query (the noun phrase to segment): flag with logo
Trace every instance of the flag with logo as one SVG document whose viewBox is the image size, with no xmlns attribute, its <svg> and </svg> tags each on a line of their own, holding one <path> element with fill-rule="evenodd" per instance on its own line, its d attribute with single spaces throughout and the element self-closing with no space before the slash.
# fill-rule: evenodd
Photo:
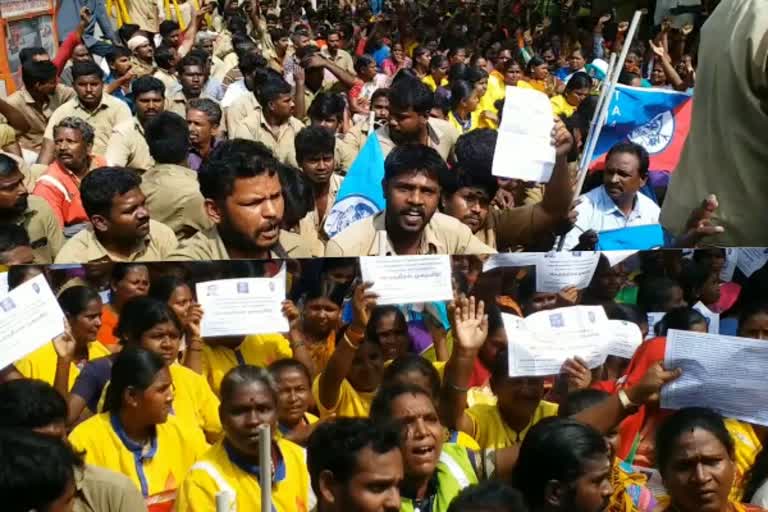
<svg viewBox="0 0 768 512">
<path fill-rule="evenodd" d="M 650 170 L 672 172 L 676 169 L 688 134 L 690 130 L 692 107 L 692 94 L 663 89 L 631 87 L 618 84 L 610 104 L 607 119 L 598 139 L 591 166 L 592 170 L 603 170 L 608 151 L 616 144 L 623 141 L 630 141 L 641 145 L 648 151 L 650 158 Z"/>
<path fill-rule="evenodd" d="M 366 141 L 343 181 L 324 225 L 325 232 L 330 239 L 353 223 L 368 217 L 384 209 L 385 203 L 381 184 L 384 176 L 384 155 L 374 130 L 371 131 Z"/>
</svg>

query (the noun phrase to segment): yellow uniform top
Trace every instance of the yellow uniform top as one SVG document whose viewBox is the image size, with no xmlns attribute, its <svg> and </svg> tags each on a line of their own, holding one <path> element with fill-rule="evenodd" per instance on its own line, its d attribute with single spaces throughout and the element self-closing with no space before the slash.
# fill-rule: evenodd
<svg viewBox="0 0 768 512">
<path fill-rule="evenodd" d="M 226 347 L 204 345 L 202 355 L 203 374 L 214 393 L 218 396 L 221 382 L 225 374 L 234 367 L 245 364 L 264 367 L 279 359 L 289 358 L 293 356 L 289 341 L 281 334 L 248 335 L 241 345 L 234 350 Z"/>
<path fill-rule="evenodd" d="M 473 437 L 483 450 L 504 448 L 522 442 L 529 429 L 543 418 L 557 415 L 559 405 L 542 400 L 539 404 L 527 426 L 521 432 L 516 432 L 505 423 L 501 417 L 498 407 L 482 404 L 471 407 L 466 412 L 473 424 Z"/>
<path fill-rule="evenodd" d="M 325 418 L 335 413 L 338 417 L 368 417 L 372 401 L 376 392 L 362 392 L 355 390 L 349 382 L 345 379 L 340 384 L 337 402 L 332 408 L 326 408 L 321 402 L 319 396 L 319 375 L 313 383 L 312 392 L 321 418 Z"/>
<path fill-rule="evenodd" d="M 203 511 L 212 511 L 216 509 L 216 495 L 223 490 L 234 491 L 236 507 L 232 510 L 245 511 L 256 511 L 261 509 L 261 491 L 259 483 L 259 467 L 242 460 L 228 448 L 226 442 L 220 442 L 215 445 L 191 468 L 180 487 L 176 503 L 176 510 L 180 512 Z M 274 473 L 272 491 L 272 512 L 306 512 L 312 509 L 316 503 L 311 490 L 304 449 L 289 441 L 278 438 L 277 443 L 278 460 Z"/>
<path fill-rule="evenodd" d="M 31 379 L 42 380 L 53 386 L 57 366 L 58 356 L 52 342 L 50 342 L 35 351 L 14 363 L 15 368 L 25 377 Z M 105 346 L 98 341 L 93 341 L 88 344 L 88 360 L 109 356 L 111 353 Z M 69 372 L 68 389 L 71 389 L 80 372 L 79 366 L 71 362 Z"/>
<path fill-rule="evenodd" d="M 313 414 L 306 411 L 303 416 L 303 423 L 307 425 L 312 425 L 318 422 L 319 418 Z M 284 437 L 286 434 L 290 433 L 291 429 L 279 423 L 275 432 L 275 437 L 278 438 Z"/>
<path fill-rule="evenodd" d="M 573 105 L 569 104 L 563 95 L 558 95 L 550 99 L 553 110 L 554 115 L 560 117 L 570 118 L 575 112 L 577 108 Z"/>
<path fill-rule="evenodd" d="M 85 462 L 123 474 L 129 477 L 150 503 L 159 499 L 166 501 L 172 500 L 178 487 L 191 466 L 209 448 L 200 429 L 187 427 L 173 416 L 169 416 L 166 422 L 156 426 L 156 434 L 149 447 L 139 445 L 126 436 L 116 416 L 110 413 L 103 413 L 90 418 L 75 428 L 68 438 L 76 450 L 85 452 Z"/>
<path fill-rule="evenodd" d="M 431 92 L 436 92 L 437 86 L 434 79 L 430 73 L 422 79 L 422 82 L 430 88 Z M 448 85 L 448 82 L 446 78 L 441 79 L 440 87 L 444 87 Z"/>
<path fill-rule="evenodd" d="M 736 469 L 736 474 L 729 498 L 733 501 L 738 502 L 742 501 L 745 486 L 747 482 L 744 478 L 749 470 L 754 464 L 756 456 L 763 449 L 763 445 L 750 424 L 729 418 L 724 420 L 725 425 L 734 441 L 734 445 Z"/>
</svg>

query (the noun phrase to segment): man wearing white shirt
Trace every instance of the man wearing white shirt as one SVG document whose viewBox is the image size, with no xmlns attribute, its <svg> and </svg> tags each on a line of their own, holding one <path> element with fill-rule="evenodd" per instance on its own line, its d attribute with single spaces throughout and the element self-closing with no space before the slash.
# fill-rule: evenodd
<svg viewBox="0 0 768 512">
<path fill-rule="evenodd" d="M 575 226 L 567 233 L 564 245 L 565 250 L 593 250 L 598 240 L 600 231 L 645 225 L 658 224 L 660 209 L 657 203 L 638 191 L 647 183 L 649 168 L 649 155 L 642 146 L 629 142 L 621 142 L 610 150 L 607 157 L 602 185 L 581 196 L 575 209 L 578 214 Z"/>
</svg>

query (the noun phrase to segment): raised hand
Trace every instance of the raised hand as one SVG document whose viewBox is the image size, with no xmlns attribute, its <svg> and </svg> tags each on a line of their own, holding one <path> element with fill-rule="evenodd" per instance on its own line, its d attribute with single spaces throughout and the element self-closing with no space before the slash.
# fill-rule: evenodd
<svg viewBox="0 0 768 512">
<path fill-rule="evenodd" d="M 70 325 L 66 317 L 64 320 L 64 332 L 58 336 L 54 337 L 52 341 L 54 348 L 59 358 L 71 361 L 74 359 L 76 347 L 76 342 L 72 334 Z"/>
<path fill-rule="evenodd" d="M 299 311 L 297 307 L 292 300 L 286 300 L 282 302 L 282 306 L 281 310 L 284 317 L 288 320 L 290 328 L 293 329 L 297 327 L 300 321 L 301 316 Z"/>
<path fill-rule="evenodd" d="M 364 331 L 370 319 L 371 311 L 375 308 L 378 295 L 369 290 L 374 285 L 370 281 L 357 286 L 353 294 L 352 303 L 353 315 L 352 326 L 359 331 Z"/>
<path fill-rule="evenodd" d="M 640 381 L 635 385 L 626 390 L 627 396 L 632 403 L 639 405 L 651 405 L 658 404 L 662 387 L 666 384 L 682 376 L 682 369 L 667 370 L 663 368 L 661 360 L 650 367 Z"/>
<path fill-rule="evenodd" d="M 476 301 L 475 297 L 466 298 L 462 297 L 455 303 L 454 318 L 454 338 L 458 346 L 464 350 L 475 351 L 479 350 L 487 338 L 488 332 L 488 319 L 484 312 L 484 305 L 483 301 Z"/>
<path fill-rule="evenodd" d="M 189 338 L 194 339 L 201 339 L 201 322 L 203 315 L 203 310 L 201 304 L 193 303 L 190 307 L 187 317 L 186 325 L 184 327 Z"/>
<path fill-rule="evenodd" d="M 585 361 L 578 357 L 567 359 L 561 368 L 561 373 L 565 375 L 566 377 L 569 392 L 588 388 L 592 381 L 592 374 Z"/>
<path fill-rule="evenodd" d="M 556 155 L 559 157 L 566 157 L 570 152 L 573 145 L 573 138 L 572 136 L 561 119 L 555 117 L 555 125 L 552 131 L 552 143 L 556 149 Z"/>
</svg>

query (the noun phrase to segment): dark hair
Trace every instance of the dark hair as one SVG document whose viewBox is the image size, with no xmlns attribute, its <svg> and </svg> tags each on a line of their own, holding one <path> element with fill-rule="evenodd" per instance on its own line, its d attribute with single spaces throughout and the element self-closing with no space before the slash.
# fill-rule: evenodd
<svg viewBox="0 0 768 512">
<path fill-rule="evenodd" d="M 75 484 L 74 468 L 83 468 L 83 461 L 74 451 L 71 445 L 59 438 L 21 429 L 1 429 L 0 434 L 0 451 L 3 455 L 0 459 L 0 494 L 3 498 L 3 508 L 10 512 L 23 512 L 33 510 L 48 510 L 51 504 L 62 497 L 69 486 Z"/>
<path fill-rule="evenodd" d="M 670 293 L 673 288 L 681 286 L 675 281 L 666 277 L 652 277 L 641 282 L 638 291 L 637 304 L 645 309 L 646 312 L 662 311 L 664 303 L 670 300 Z"/>
<path fill-rule="evenodd" d="M 726 427 L 721 415 L 711 409 L 699 407 L 690 407 L 678 410 L 663 420 L 656 431 L 655 442 L 655 450 L 656 466 L 663 477 L 667 473 L 668 465 L 675 450 L 675 445 L 681 436 L 698 428 L 706 431 L 713 435 L 724 447 L 732 458 L 734 454 L 734 442 Z"/>
<path fill-rule="evenodd" d="M 414 384 L 396 382 L 381 387 L 372 401 L 369 416 L 374 422 L 381 423 L 388 423 L 393 421 L 392 403 L 399 397 L 406 394 L 426 396 L 433 405 L 435 396 L 431 396 L 431 390 L 427 390 Z"/>
<path fill-rule="evenodd" d="M 232 194 L 236 179 L 249 178 L 264 175 L 273 176 L 277 174 L 277 162 L 273 157 L 271 151 L 262 144 L 254 141 L 242 139 L 235 139 L 222 142 L 216 147 L 198 173 L 201 194 L 206 198 L 218 201 L 222 201 Z"/>
<path fill-rule="evenodd" d="M 137 269 L 144 269 L 148 270 L 147 264 L 141 263 L 116 263 L 113 267 L 111 272 L 110 281 L 116 283 L 123 280 L 132 270 Z"/>
<path fill-rule="evenodd" d="M 530 77 L 532 75 L 533 69 L 542 65 L 544 65 L 547 63 L 540 57 L 534 55 L 528 62 L 525 67 L 526 75 Z"/>
<path fill-rule="evenodd" d="M 608 448 L 603 437 L 598 431 L 591 427 L 571 419 L 553 417 L 544 419 L 531 428 L 522 443 L 512 478 L 513 485 L 522 492 L 529 508 L 538 509 L 544 504 L 546 488 L 553 479 L 569 485 L 582 475 L 584 461 L 600 456 L 608 456 Z"/>
<path fill-rule="evenodd" d="M 267 109 L 269 104 L 270 103 L 278 98 L 282 95 L 291 94 L 291 86 L 281 77 L 269 74 L 264 82 L 259 85 L 254 92 L 258 101 L 262 108 Z"/>
<path fill-rule="evenodd" d="M 568 81 L 565 88 L 565 94 L 575 90 L 584 89 L 589 89 L 592 85 L 592 81 L 590 76 L 585 72 L 575 72 Z"/>
<path fill-rule="evenodd" d="M 161 302 L 166 303 L 168 302 L 175 291 L 181 287 L 186 287 L 193 290 L 189 283 L 175 275 L 169 274 L 153 279 L 151 285 L 148 296 Z"/>
<path fill-rule="evenodd" d="M 699 293 L 704 285 L 713 275 L 712 267 L 710 262 L 702 261 L 690 261 L 682 267 L 679 279 L 681 287 L 683 291 L 683 297 L 689 305 L 695 305 L 699 300 Z"/>
<path fill-rule="evenodd" d="M 240 386 L 257 382 L 268 388 L 276 406 L 278 402 L 278 393 L 277 386 L 272 376 L 266 369 L 251 365 L 241 365 L 233 368 L 226 373 L 221 382 L 220 389 L 220 395 L 222 406 L 231 400 L 236 391 Z"/>
<path fill-rule="evenodd" d="M 165 20 L 160 23 L 159 28 L 159 32 L 162 38 L 166 38 L 174 31 L 180 30 L 180 25 L 176 21 L 170 20 Z"/>
<path fill-rule="evenodd" d="M 89 218 L 98 215 L 109 217 L 113 203 L 114 198 L 140 188 L 141 178 L 134 170 L 124 167 L 103 167 L 94 170 L 83 178 L 80 188 L 81 196 L 84 209 Z"/>
<path fill-rule="evenodd" d="M 6 254 L 7 253 L 19 247 L 32 246 L 27 231 L 23 226 L 15 224 L 4 224 L 0 226 L 0 264 L 5 264 L 8 262 Z"/>
<path fill-rule="evenodd" d="M 654 332 L 656 336 L 667 336 L 669 329 L 683 330 L 685 331 L 690 330 L 693 325 L 700 323 L 708 324 L 706 317 L 696 310 L 690 307 L 677 307 L 666 313 L 662 319 L 658 322 L 654 328 Z"/>
<path fill-rule="evenodd" d="M 138 98 L 141 95 L 150 92 L 156 92 L 163 98 L 165 98 L 165 86 L 162 81 L 155 77 L 149 75 L 145 75 L 134 80 L 131 84 L 131 91 L 134 98 Z"/>
<path fill-rule="evenodd" d="M 371 97 L 370 102 L 372 104 L 378 99 L 381 97 L 385 97 L 389 102 L 388 94 L 389 96 L 389 88 L 377 88 L 373 93 Z"/>
<path fill-rule="evenodd" d="M 245 52 L 239 59 L 238 67 L 241 73 L 244 77 L 252 74 L 258 69 L 264 68 L 267 64 L 266 60 L 260 54 L 251 52 Z"/>
<path fill-rule="evenodd" d="M 345 485 L 352 479 L 359 464 L 358 460 L 360 452 L 367 448 L 380 455 L 399 449 L 400 445 L 400 434 L 398 430 L 390 426 L 377 424 L 369 419 L 359 418 L 340 418 L 320 424 L 309 437 L 307 449 L 307 464 L 312 488 L 315 494 L 319 495 L 318 481 L 320 474 L 324 471 L 332 472 L 335 482 Z"/>
<path fill-rule="evenodd" d="M 205 70 L 206 66 L 205 60 L 194 54 L 190 51 L 189 53 L 179 60 L 177 64 L 176 69 L 180 77 L 183 73 L 186 67 L 198 66 Z"/>
<path fill-rule="evenodd" d="M 154 51 L 154 57 L 155 61 L 159 67 L 165 70 L 170 70 L 172 67 L 172 61 L 175 55 L 176 49 L 171 47 L 164 44 L 162 44 Z"/>
<path fill-rule="evenodd" d="M 390 102 L 390 106 L 399 110 L 406 111 L 410 109 L 421 115 L 428 116 L 434 104 L 434 95 L 426 84 L 415 78 L 402 78 L 404 79 L 394 81 L 391 85 L 388 97 Z"/>
<path fill-rule="evenodd" d="M 45 274 L 46 267 L 42 265 L 12 265 L 7 272 L 7 281 L 9 290 L 13 290 L 30 279 L 29 275 L 31 271 L 39 270 L 39 273 Z"/>
<path fill-rule="evenodd" d="M 131 58 L 132 52 L 128 48 L 121 46 L 112 46 L 107 53 L 106 57 L 107 61 L 110 66 L 114 65 L 118 58 L 122 57 L 126 57 Z"/>
<path fill-rule="evenodd" d="M 284 371 L 295 369 L 304 375 L 311 386 L 312 384 L 312 378 L 310 372 L 304 364 L 293 358 L 286 358 L 284 359 L 279 359 L 270 364 L 267 369 L 274 379 L 277 380 Z"/>
<path fill-rule="evenodd" d="M 58 302 L 65 315 L 69 317 L 75 317 L 85 311 L 91 301 L 97 300 L 101 303 L 101 298 L 99 294 L 89 286 L 73 286 L 62 291 L 58 298 Z"/>
<path fill-rule="evenodd" d="M 631 86 L 634 80 L 643 79 L 639 74 L 629 71 L 623 70 L 620 73 L 618 83 L 624 85 Z"/>
<path fill-rule="evenodd" d="M 187 122 L 179 115 L 170 111 L 164 111 L 153 117 L 145 127 L 145 136 L 150 154 L 158 164 L 178 164 L 186 160 L 189 148 L 189 131 Z"/>
<path fill-rule="evenodd" d="M 208 120 L 212 125 L 219 126 L 222 119 L 222 110 L 218 103 L 208 98 L 196 98 L 189 101 L 187 107 L 187 111 L 192 110 L 196 110 L 205 114 Z"/>
<path fill-rule="evenodd" d="M 394 383 L 399 375 L 411 372 L 417 372 L 428 379 L 430 383 L 430 389 L 425 390 L 431 394 L 433 400 L 437 400 L 439 396 L 441 387 L 441 379 L 437 370 L 431 362 L 417 354 L 409 353 L 395 359 L 385 368 L 381 382 Z"/>
<path fill-rule="evenodd" d="M 403 328 L 407 330 L 407 322 L 404 314 L 397 306 L 391 305 L 384 305 L 380 306 L 376 306 L 371 312 L 369 320 L 366 329 L 366 338 L 379 342 L 376 332 L 376 324 L 385 316 L 394 314 L 396 318 L 396 322 L 403 326 Z"/>
<path fill-rule="evenodd" d="M 322 120 L 333 117 L 340 122 L 342 121 L 346 107 L 346 104 L 341 94 L 321 92 L 314 99 L 309 107 L 308 114 L 309 118 L 313 120 L 318 119 Z"/>
<path fill-rule="evenodd" d="M 0 153 L 0 177 L 7 177 L 16 172 L 20 171 L 18 163 L 15 159 L 5 154 Z"/>
<path fill-rule="evenodd" d="M 275 161 L 274 165 L 280 180 L 284 204 L 284 211 L 282 221 L 283 225 L 287 228 L 294 227 L 310 212 L 314 210 L 314 198 L 312 184 L 304 173 L 291 166 Z"/>
<path fill-rule="evenodd" d="M 496 512 L 528 512 L 522 495 L 519 491 L 505 483 L 498 480 L 489 480 L 464 488 L 453 500 L 446 512 L 487 512 L 492 510 Z"/>
<path fill-rule="evenodd" d="M 492 171 L 493 159 L 498 136 L 497 131 L 490 129 L 477 129 L 462 135 L 458 138 L 454 149 L 458 165 L 470 174 L 491 176 Z"/>
<path fill-rule="evenodd" d="M 23 64 L 22 69 L 22 79 L 24 86 L 27 90 L 32 90 L 36 84 L 41 83 L 48 82 L 55 79 L 57 75 L 57 67 L 50 61 L 41 61 L 39 62 L 30 60 Z"/>
<path fill-rule="evenodd" d="M 42 47 L 37 46 L 35 47 L 28 47 L 22 48 L 19 52 L 18 56 L 22 67 L 31 62 L 34 57 L 41 55 L 46 55 L 50 56 L 46 49 Z"/>
<path fill-rule="evenodd" d="M 448 50 L 447 54 L 447 58 L 449 59 L 456 55 L 457 55 L 460 50 L 464 50 L 466 54 L 467 50 L 465 45 L 459 44 L 457 45 L 451 46 Z"/>
<path fill-rule="evenodd" d="M 448 61 L 447 57 L 440 53 L 436 53 L 431 56 L 429 67 L 430 71 L 435 69 L 439 69 L 442 65 Z M 438 85 L 440 84 L 435 84 Z"/>
<path fill-rule="evenodd" d="M 449 171 L 445 162 L 435 149 L 419 144 L 407 144 L 395 147 L 386 158 L 384 166 L 385 168 L 384 181 L 387 182 L 402 174 L 413 172 L 422 172 L 436 179 L 440 185 L 445 181 L 446 175 Z"/>
<path fill-rule="evenodd" d="M 739 329 L 742 329 L 744 325 L 750 318 L 759 314 L 768 314 L 768 303 L 764 300 L 760 300 L 756 302 L 750 302 L 745 305 L 741 311 L 739 317 L 738 321 Z"/>
<path fill-rule="evenodd" d="M 463 80 L 457 80 L 451 83 L 451 93 L 450 100 L 452 109 L 456 110 L 461 102 L 471 97 L 475 90 L 474 86 L 468 82 Z"/>
<path fill-rule="evenodd" d="M 73 83 L 76 83 L 79 77 L 95 75 L 99 80 L 103 81 L 104 75 L 102 70 L 99 65 L 92 61 L 88 61 L 84 62 L 76 62 L 71 66 Z"/>
<path fill-rule="evenodd" d="M 646 149 L 641 145 L 631 142 L 619 142 L 610 149 L 607 155 L 606 160 L 611 158 L 612 155 L 617 154 L 630 154 L 634 156 L 638 159 L 639 171 L 639 177 L 645 177 L 648 175 L 650 163 L 649 162 L 649 155 Z"/>
<path fill-rule="evenodd" d="M 450 83 L 461 80 L 469 82 L 468 74 L 470 67 L 465 64 L 459 63 L 450 66 L 447 74 L 447 78 Z"/>
<path fill-rule="evenodd" d="M 746 473 L 743 478 L 745 484 L 742 502 L 747 503 L 752 502 L 755 494 L 758 490 L 765 482 L 768 477 L 768 447 L 764 446 L 756 457 L 754 462 L 751 467 Z"/>
<path fill-rule="evenodd" d="M 29 379 L 17 379 L 0 384 L 0 428 L 12 428 L 35 429 L 42 428 L 58 422 L 65 422 L 67 418 L 67 402 L 50 384 L 41 380 Z"/>
<path fill-rule="evenodd" d="M 128 40 L 141 30 L 140 29 L 139 25 L 131 23 L 125 23 L 117 31 L 119 36 L 123 43 L 127 45 Z"/>
<path fill-rule="evenodd" d="M 647 315 L 641 308 L 633 304 L 625 304 L 611 303 L 603 306 L 608 318 L 614 320 L 621 320 L 634 323 L 639 326 L 644 323 L 648 323 Z"/>
<path fill-rule="evenodd" d="M 414 61 L 425 54 L 430 52 L 430 51 L 427 47 L 423 46 L 418 46 L 413 50 L 412 55 L 412 57 Z"/>
<path fill-rule="evenodd" d="M 53 128 L 54 140 L 59 129 L 70 129 L 79 131 L 83 142 L 87 145 L 92 145 L 95 137 L 94 130 L 91 124 L 79 117 L 71 116 L 62 118 Z"/>
<path fill-rule="evenodd" d="M 560 405 L 558 412 L 558 416 L 562 418 L 571 417 L 603 401 L 611 395 L 608 392 L 596 389 L 591 389 L 587 388 L 574 391 L 568 394 L 564 403 Z"/>
<path fill-rule="evenodd" d="M 294 142 L 297 162 L 301 165 L 304 160 L 322 155 L 334 155 L 336 142 L 336 138 L 333 132 L 326 128 L 317 126 L 309 126 L 301 130 L 296 136 Z"/>
<path fill-rule="evenodd" d="M 166 302 L 147 296 L 139 296 L 130 300 L 124 305 L 119 317 L 114 334 L 123 346 L 140 345 L 141 336 L 149 330 L 161 323 L 171 322 L 182 333 L 183 327 L 179 319 Z"/>
<path fill-rule="evenodd" d="M 165 366 L 165 360 L 159 355 L 136 346 L 126 346 L 117 355 L 111 368 L 111 379 L 106 390 L 103 408 L 103 412 L 118 412 L 121 408 L 124 391 L 130 387 L 143 391 L 147 389 L 154 381 L 157 375 Z"/>
</svg>

